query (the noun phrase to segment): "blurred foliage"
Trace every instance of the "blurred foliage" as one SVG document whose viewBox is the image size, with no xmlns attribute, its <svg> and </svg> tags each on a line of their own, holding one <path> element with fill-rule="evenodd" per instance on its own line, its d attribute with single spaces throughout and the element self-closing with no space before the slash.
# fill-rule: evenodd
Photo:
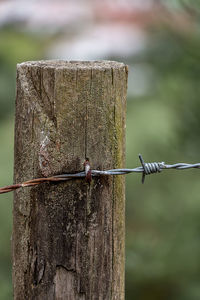
<svg viewBox="0 0 200 300">
<path fill-rule="evenodd" d="M 161 0 L 164 6 L 168 7 L 171 11 L 180 10 L 184 12 L 188 12 L 193 14 L 198 15 L 200 14 L 200 1 L 198 0 Z"/>
<path fill-rule="evenodd" d="M 193 300 L 200 299 L 200 289 L 199 285 L 200 273 L 200 209 L 199 188 L 199 173 L 194 170 L 180 171 L 165 171 L 164 173 L 147 177 L 145 185 L 141 185 L 139 176 L 133 175 L 127 176 L 127 217 L 126 228 L 127 232 L 126 251 L 127 255 L 126 268 L 126 299 L 153 300 Z M 200 40 L 198 18 L 187 31 L 174 28 L 166 23 L 149 29 L 149 41 L 145 51 L 133 59 L 132 65 L 146 65 L 151 71 L 151 87 L 147 94 L 129 99 L 127 114 L 127 167 L 139 165 L 138 153 L 142 153 L 145 161 L 163 161 L 167 163 L 184 162 L 199 162 L 200 158 L 199 153 L 200 142 L 199 138 L 200 118 L 200 87 L 199 83 L 200 71 Z"/>
<path fill-rule="evenodd" d="M 7 117 L 7 114 L 14 111 L 15 84 L 16 64 L 24 61 L 29 60 L 39 59 L 43 52 L 43 41 L 37 37 L 33 35 L 28 35 L 22 32 L 15 31 L 8 28 L 0 31 L 0 92 L 0 120 Z"/>
<path fill-rule="evenodd" d="M 12 213 L 12 194 L 4 194 L 1 196 L 0 207 L 0 262 L 0 300 L 7 300 L 12 299 L 12 287 L 11 264 L 11 235 Z M 13 117 L 0 122 L 0 138 L 1 142 L 0 153 L 0 181 L 2 186 L 7 185 L 12 182 L 13 166 L 13 142 L 14 138 L 13 131 Z"/>
</svg>

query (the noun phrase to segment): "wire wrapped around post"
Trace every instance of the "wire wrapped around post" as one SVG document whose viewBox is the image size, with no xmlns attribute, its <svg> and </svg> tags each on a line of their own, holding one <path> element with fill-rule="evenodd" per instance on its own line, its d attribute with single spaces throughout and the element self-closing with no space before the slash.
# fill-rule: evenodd
<svg viewBox="0 0 200 300">
<path fill-rule="evenodd" d="M 163 162 L 157 162 L 145 163 L 141 154 L 139 154 L 139 158 L 142 166 L 131 169 L 122 169 L 100 170 L 91 170 L 91 177 L 102 176 L 121 175 L 125 175 L 131 173 L 142 173 L 142 184 L 145 180 L 145 176 L 155 173 L 160 173 L 164 169 L 171 169 L 182 170 L 194 168 L 199 169 L 200 167 L 200 163 L 190 164 L 186 163 L 166 164 Z M 0 194 L 11 192 L 15 190 L 20 188 L 34 186 L 47 182 L 58 182 L 70 180 L 80 178 L 86 178 L 86 181 L 88 181 L 87 176 L 87 170 L 72 174 L 68 173 L 54 176 L 46 178 L 40 178 L 34 179 L 21 183 L 0 188 Z"/>
</svg>

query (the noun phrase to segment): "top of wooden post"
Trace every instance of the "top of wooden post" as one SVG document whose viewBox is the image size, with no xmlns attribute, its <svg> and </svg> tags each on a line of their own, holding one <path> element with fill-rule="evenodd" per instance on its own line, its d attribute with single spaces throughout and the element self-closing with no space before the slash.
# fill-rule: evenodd
<svg viewBox="0 0 200 300">
<path fill-rule="evenodd" d="M 118 68 L 122 67 L 123 69 L 126 65 L 124 63 L 113 61 L 104 60 L 100 61 L 76 61 L 56 60 L 42 60 L 40 61 L 27 61 L 19 64 L 16 66 L 30 65 L 30 66 L 54 68 L 71 69 L 78 69 L 76 68 L 83 69 L 92 69 L 90 68 L 96 69 L 103 68 L 107 69 L 114 68 Z"/>
</svg>

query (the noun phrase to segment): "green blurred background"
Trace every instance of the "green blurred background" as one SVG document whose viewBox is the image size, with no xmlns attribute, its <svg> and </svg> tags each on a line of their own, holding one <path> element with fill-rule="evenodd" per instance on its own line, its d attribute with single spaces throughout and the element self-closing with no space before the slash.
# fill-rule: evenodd
<svg viewBox="0 0 200 300">
<path fill-rule="evenodd" d="M 12 184 L 13 172 L 13 155 L 15 80 L 16 64 L 23 61 L 54 58 L 75 59 L 113 59 L 125 62 L 130 66 L 127 112 L 127 168 L 139 166 L 138 153 L 142 153 L 145 161 L 165 161 L 166 163 L 187 162 L 195 163 L 200 161 L 199 147 L 200 105 L 200 1 L 179 0 L 157 1 L 117 1 L 77 1 L 76 5 L 71 1 L 38 1 L 30 1 L 30 8 L 25 10 L 26 1 L 0 1 L 0 186 Z M 126 176 L 126 300 L 200 300 L 200 225 L 199 170 L 174 171 L 167 170 L 159 174 L 152 175 L 146 178 L 145 185 L 142 185 L 140 175 L 134 174 Z M 12 194 L 3 194 L 0 198 L 0 300 L 12 299 L 11 266 L 11 250 L 10 243 L 12 227 Z"/>
</svg>

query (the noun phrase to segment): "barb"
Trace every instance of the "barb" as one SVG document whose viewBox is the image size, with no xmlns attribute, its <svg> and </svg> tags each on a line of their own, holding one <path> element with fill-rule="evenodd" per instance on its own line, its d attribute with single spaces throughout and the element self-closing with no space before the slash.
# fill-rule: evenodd
<svg viewBox="0 0 200 300">
<path fill-rule="evenodd" d="M 81 178 L 85 178 L 87 182 L 90 182 L 90 177 L 88 177 L 88 171 L 91 177 L 100 176 L 120 175 L 124 175 L 135 172 L 138 173 L 142 173 L 142 182 L 143 184 L 146 176 L 155 173 L 160 173 L 164 169 L 174 169 L 181 170 L 195 168 L 200 168 L 200 163 L 190 164 L 186 163 L 166 164 L 163 162 L 159 162 L 145 163 L 143 159 L 141 154 L 139 154 L 139 158 L 142 166 L 131 169 L 121 169 L 101 170 L 103 171 L 97 170 L 93 170 L 86 168 L 88 164 L 89 160 L 84 163 L 85 171 L 83 171 L 73 174 L 68 173 L 54 176 L 46 178 L 40 178 L 34 179 L 18 184 L 7 186 L 0 188 L 0 194 L 7 193 L 23 187 L 29 187 L 38 185 L 42 183 L 49 182 L 58 182 L 65 181 L 73 179 Z"/>
</svg>

